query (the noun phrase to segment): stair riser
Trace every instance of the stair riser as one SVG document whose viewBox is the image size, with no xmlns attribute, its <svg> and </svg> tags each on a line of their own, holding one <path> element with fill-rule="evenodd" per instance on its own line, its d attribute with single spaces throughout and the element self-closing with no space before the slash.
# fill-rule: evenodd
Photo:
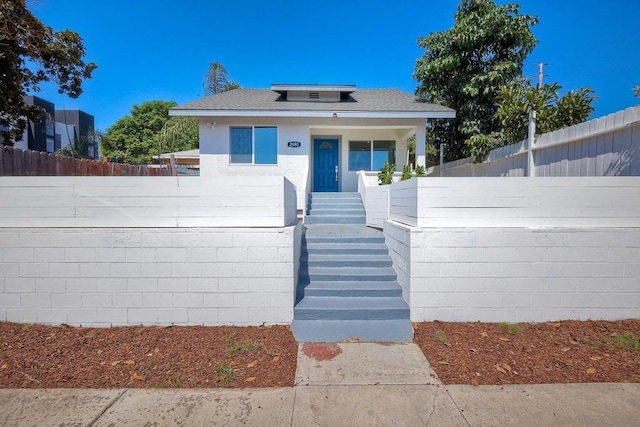
<svg viewBox="0 0 640 427">
<path fill-rule="evenodd" d="M 322 244 L 322 243 L 335 244 L 340 244 L 340 245 L 353 243 L 376 244 L 384 244 L 385 242 L 384 238 L 366 237 L 306 237 L 305 239 L 307 243 Z"/>
<path fill-rule="evenodd" d="M 331 200 L 327 200 L 322 202 L 317 201 L 307 205 L 307 208 L 312 209 L 343 209 L 356 209 L 365 210 L 360 200 L 341 200 L 335 201 Z"/>
<path fill-rule="evenodd" d="M 313 249 L 309 248 L 308 251 L 309 255 L 314 254 L 331 254 L 338 255 L 343 254 L 360 255 L 388 254 L 388 251 L 385 249 L 352 249 L 348 248 L 334 249 Z"/>
<path fill-rule="evenodd" d="M 305 218 L 305 224 L 365 224 L 365 217 L 352 217 L 354 218 L 346 217 L 339 217 L 335 218 L 327 217 L 311 217 L 309 216 Z"/>
<path fill-rule="evenodd" d="M 397 319 L 407 319 L 409 316 L 409 309 L 401 309 L 397 308 L 385 309 L 357 310 L 353 309 L 344 310 L 336 309 L 294 309 L 294 318 L 298 320 L 374 320 Z"/>
<path fill-rule="evenodd" d="M 315 253 L 311 254 L 305 254 L 300 258 L 303 260 L 309 259 L 312 261 L 377 261 L 382 262 L 391 260 L 390 256 L 386 254 L 364 254 L 348 255 L 320 254 Z"/>
<path fill-rule="evenodd" d="M 308 267 L 335 268 L 346 268 L 350 267 L 359 268 L 383 268 L 392 266 L 391 260 L 385 261 L 338 261 L 308 260 L 306 264 Z"/>
<path fill-rule="evenodd" d="M 346 213 L 341 213 L 337 214 L 333 213 L 321 214 L 311 216 L 307 216 L 307 219 L 330 218 L 366 218 L 362 212 L 348 212 Z"/>
<path fill-rule="evenodd" d="M 308 211 L 307 216 L 321 216 L 326 215 L 330 216 L 349 215 L 357 215 L 364 216 L 365 212 L 360 209 L 314 209 Z"/>
<path fill-rule="evenodd" d="M 339 320 L 335 321 L 303 320 L 294 320 L 292 324 L 292 330 L 297 340 L 303 342 L 336 342 L 354 339 L 364 342 L 413 341 L 413 329 L 411 323 L 407 318 L 402 320 L 387 320 L 377 321 L 373 320 L 357 321 L 349 321 Z"/>
<path fill-rule="evenodd" d="M 402 293 L 401 289 L 390 289 L 386 290 L 370 289 L 316 289 L 307 287 L 305 290 L 305 296 L 310 297 L 316 296 L 321 297 L 370 297 L 374 298 L 379 297 L 401 297 Z"/>
<path fill-rule="evenodd" d="M 395 274 L 383 275 L 369 275 L 365 276 L 361 275 L 337 274 L 315 274 L 311 272 L 309 275 L 309 279 L 311 282 L 316 281 L 357 281 L 355 282 L 365 281 L 378 282 L 395 281 L 397 277 Z"/>
<path fill-rule="evenodd" d="M 314 192 L 309 194 L 308 198 L 311 200 L 316 199 L 347 199 L 352 198 L 352 199 L 356 198 L 360 201 L 360 197 L 359 193 L 353 192 Z"/>
</svg>

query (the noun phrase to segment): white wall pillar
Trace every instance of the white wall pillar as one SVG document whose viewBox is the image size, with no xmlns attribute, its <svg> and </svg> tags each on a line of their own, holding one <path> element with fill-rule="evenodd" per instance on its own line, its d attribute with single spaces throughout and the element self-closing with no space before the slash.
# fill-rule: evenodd
<svg viewBox="0 0 640 427">
<path fill-rule="evenodd" d="M 416 166 L 420 165 L 424 167 L 426 166 L 426 125 L 416 127 Z"/>
<path fill-rule="evenodd" d="M 528 161 L 528 171 L 527 175 L 530 177 L 535 177 L 535 159 L 533 150 L 535 146 L 536 119 L 536 112 L 532 110 L 529 114 L 528 139 L 527 143 L 528 145 L 527 149 Z"/>
</svg>

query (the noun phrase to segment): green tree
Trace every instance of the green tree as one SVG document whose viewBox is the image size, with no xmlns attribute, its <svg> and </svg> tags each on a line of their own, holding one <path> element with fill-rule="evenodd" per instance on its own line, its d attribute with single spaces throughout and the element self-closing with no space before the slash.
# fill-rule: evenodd
<svg viewBox="0 0 640 427">
<path fill-rule="evenodd" d="M 634 96 L 636 97 L 640 97 L 640 86 L 637 86 L 633 87 Z"/>
<path fill-rule="evenodd" d="M 163 126 L 158 135 L 158 139 L 160 146 L 161 153 L 188 150 L 197 148 L 199 144 L 199 132 L 198 119 L 195 117 L 171 117 Z"/>
<path fill-rule="evenodd" d="M 205 96 L 212 95 L 234 89 L 240 88 L 239 83 L 229 80 L 227 71 L 221 63 L 216 61 L 211 63 L 210 64 L 205 74 L 204 83 Z"/>
<path fill-rule="evenodd" d="M 592 104 L 595 99 L 594 92 L 588 87 L 568 92 L 562 96 L 558 95 L 562 88 L 557 82 L 546 84 L 541 87 L 532 86 L 527 79 L 517 79 L 510 84 L 501 87 L 497 97 L 495 118 L 500 122 L 501 130 L 487 135 L 483 134 L 474 135 L 466 141 L 467 149 L 474 162 L 482 162 L 489 151 L 495 148 L 520 141 L 527 138 L 528 129 L 529 111 L 536 111 L 536 133 L 541 134 L 584 122 L 594 110 Z"/>
<path fill-rule="evenodd" d="M 493 0 L 462 0 L 458 7 L 453 27 L 446 31 L 436 32 L 418 40 L 418 45 L 427 50 L 415 65 L 414 78 L 420 83 L 415 92 L 427 101 L 442 104 L 456 110 L 457 118 L 449 120 L 440 120 L 432 122 L 427 132 L 429 144 L 436 147 L 441 143 L 447 143 L 447 160 L 454 160 L 465 155 L 465 141 L 474 134 L 490 134 L 500 129 L 499 120 L 495 117 L 496 109 L 495 101 L 500 87 L 521 76 L 524 62 L 537 43 L 530 28 L 538 23 L 537 16 L 521 15 L 517 4 L 496 5 Z"/>
<path fill-rule="evenodd" d="M 178 104 L 172 101 L 150 101 L 132 107 L 130 114 L 118 120 L 114 125 L 109 128 L 101 143 L 101 150 L 103 155 L 113 158 L 117 158 L 119 162 L 139 164 L 150 163 L 152 156 L 161 152 L 159 135 L 168 120 L 169 122 L 168 109 Z"/>
<path fill-rule="evenodd" d="M 73 31 L 65 30 L 57 32 L 42 23 L 26 8 L 25 0 L 1 0 L 0 8 L 0 124 L 9 130 L 2 132 L 2 143 L 10 145 L 21 138 L 29 120 L 40 121 L 44 111 L 39 107 L 24 104 L 23 98 L 27 93 L 39 91 L 41 82 L 51 81 L 57 85 L 59 93 L 68 95 L 72 98 L 77 98 L 82 92 L 82 81 L 91 77 L 93 71 L 97 68 L 97 64 L 84 62 L 85 51 L 81 37 Z"/>
</svg>

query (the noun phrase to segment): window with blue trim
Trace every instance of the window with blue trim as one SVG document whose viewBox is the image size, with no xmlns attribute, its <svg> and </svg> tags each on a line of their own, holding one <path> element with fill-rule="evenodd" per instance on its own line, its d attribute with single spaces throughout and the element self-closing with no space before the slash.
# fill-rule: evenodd
<svg viewBox="0 0 640 427">
<path fill-rule="evenodd" d="M 265 126 L 257 126 L 255 127 L 230 127 L 230 163 L 235 164 L 277 164 L 277 127 Z"/>
<path fill-rule="evenodd" d="M 396 142 L 391 140 L 376 140 L 372 141 L 349 141 L 349 171 L 357 171 L 361 170 L 368 171 L 374 171 L 379 170 L 383 167 L 384 161 L 394 165 L 396 161 Z"/>
</svg>

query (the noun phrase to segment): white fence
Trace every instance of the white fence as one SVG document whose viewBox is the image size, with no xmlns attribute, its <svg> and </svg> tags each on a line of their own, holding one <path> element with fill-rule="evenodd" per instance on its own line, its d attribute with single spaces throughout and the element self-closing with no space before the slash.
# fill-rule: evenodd
<svg viewBox="0 0 640 427">
<path fill-rule="evenodd" d="M 392 184 L 390 188 L 389 219 L 414 227 L 468 227 L 591 228 L 640 227 L 640 177 L 546 177 L 542 178 L 419 178 Z"/>
<path fill-rule="evenodd" d="M 283 177 L 16 177 L 1 177 L 0 182 L 0 227 L 238 227 L 281 227 L 296 222 L 296 193 L 293 184 Z"/>
<path fill-rule="evenodd" d="M 386 186 L 389 197 L 389 220 L 383 222 L 385 236 L 404 297 L 410 305 L 412 321 L 544 321 L 566 319 L 619 319 L 640 317 L 640 177 L 588 177 L 490 178 L 427 178 L 413 179 Z M 363 193 L 367 199 L 371 193 L 369 186 Z"/>
<path fill-rule="evenodd" d="M 570 319 L 582 320 L 593 319 L 613 320 L 640 317 L 640 229 L 616 228 L 584 229 L 466 228 L 413 228 L 391 221 L 385 221 L 384 232 L 405 298 L 410 306 L 412 321 L 434 321 L 537 322 Z"/>
<path fill-rule="evenodd" d="M 593 120 L 539 136 L 535 138 L 532 150 L 535 167 L 532 175 L 537 176 L 640 176 L 640 106 L 636 106 Z M 466 177 L 497 176 L 528 176 L 528 140 L 519 143 L 499 148 L 490 152 L 486 160 L 479 164 L 472 164 L 468 158 L 429 168 L 426 172 L 428 176 Z"/>
<path fill-rule="evenodd" d="M 296 218 L 296 194 L 293 184 L 281 177 L 257 177 L 1 177 L 0 183 L 0 321 L 55 323 L 89 326 L 176 324 L 187 325 L 250 325 L 291 323 L 301 247 L 301 227 Z"/>
<path fill-rule="evenodd" d="M 382 229 L 384 220 L 388 219 L 389 205 L 389 185 L 378 185 L 378 180 L 377 173 L 372 172 L 358 171 L 358 189 L 365 209 L 366 217 L 366 225 Z"/>
</svg>

